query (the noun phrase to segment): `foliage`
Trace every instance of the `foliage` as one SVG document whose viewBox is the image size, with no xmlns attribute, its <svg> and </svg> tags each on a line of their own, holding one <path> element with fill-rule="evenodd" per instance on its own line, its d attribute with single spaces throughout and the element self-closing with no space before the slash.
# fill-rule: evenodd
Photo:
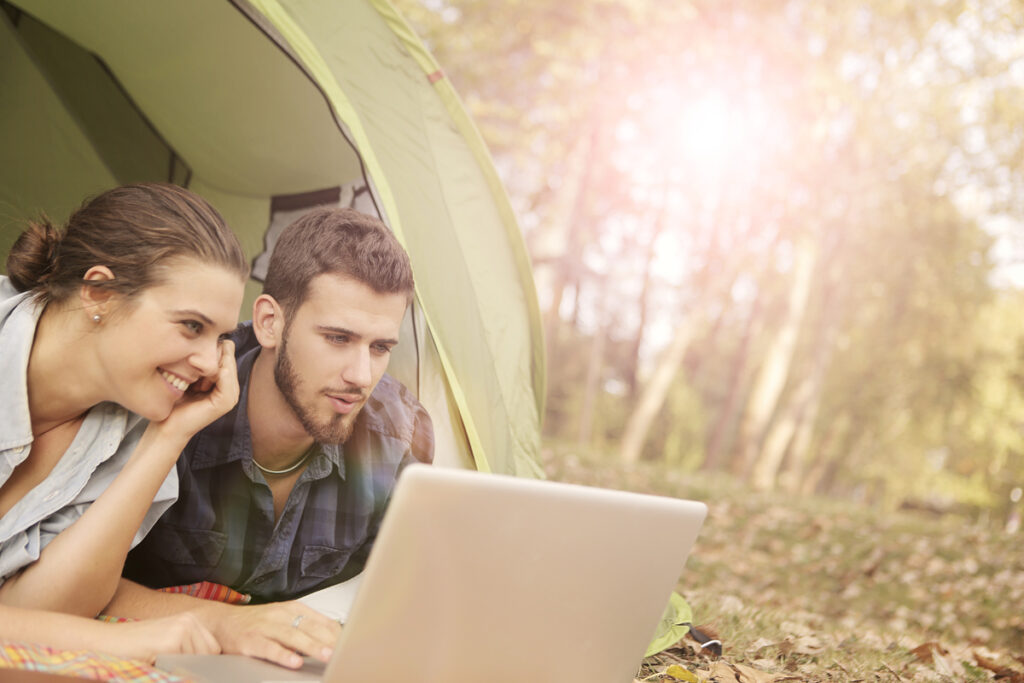
<svg viewBox="0 0 1024 683">
<path fill-rule="evenodd" d="M 1005 271 L 1007 254 L 1024 253 L 1024 163 L 1024 47 L 1024 4 L 1018 0 L 711 1 L 604 0 L 551 3 L 535 0 L 400 0 L 397 4 L 421 32 L 470 108 L 489 144 L 522 220 L 545 309 L 550 358 L 548 436 L 595 444 L 624 443 L 623 458 L 674 458 L 675 467 L 728 471 L 761 487 L 843 495 L 887 506 L 970 507 L 978 518 L 1005 519 L 1009 491 L 1024 482 L 1021 422 L 1024 333 L 1016 313 L 1024 302 Z M 640 452 L 625 452 L 639 434 Z"/>
</svg>

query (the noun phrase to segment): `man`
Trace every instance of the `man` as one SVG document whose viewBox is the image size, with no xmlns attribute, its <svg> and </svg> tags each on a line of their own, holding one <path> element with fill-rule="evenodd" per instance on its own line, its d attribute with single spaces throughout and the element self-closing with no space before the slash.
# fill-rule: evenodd
<svg viewBox="0 0 1024 683">
<path fill-rule="evenodd" d="M 261 602 L 286 601 L 355 576 L 363 568 L 399 471 L 413 461 L 431 462 L 433 453 L 432 425 L 426 411 L 402 385 L 384 373 L 414 288 L 409 258 L 392 234 L 377 220 L 347 209 L 318 209 L 302 217 L 284 231 L 274 248 L 261 296 L 254 302 L 252 322 L 233 332 L 241 391 L 237 407 L 194 437 L 178 461 L 179 498 L 128 558 L 122 583 L 107 613 L 142 618 L 191 609 L 215 635 L 225 651 L 260 656 L 290 667 L 302 664 L 295 652 L 326 659 L 337 635 L 337 625 L 295 601 L 257 606 L 234 606 L 150 590 L 133 581 L 153 588 L 206 581 L 226 585 Z"/>
</svg>

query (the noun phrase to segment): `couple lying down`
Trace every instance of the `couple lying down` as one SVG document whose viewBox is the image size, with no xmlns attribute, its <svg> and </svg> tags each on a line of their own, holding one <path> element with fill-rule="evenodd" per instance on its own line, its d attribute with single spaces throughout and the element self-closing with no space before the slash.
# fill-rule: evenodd
<svg viewBox="0 0 1024 683">
<path fill-rule="evenodd" d="M 353 577 L 364 565 L 397 475 L 409 462 L 432 460 L 433 436 L 429 415 L 406 388 L 384 373 L 414 287 L 408 256 L 381 222 L 347 209 L 314 209 L 286 229 L 275 246 L 264 285 L 249 322 L 236 326 L 249 267 L 238 241 L 213 206 L 187 190 L 167 184 L 137 184 L 106 191 L 83 204 L 60 230 L 43 221 L 31 223 L 11 249 L 0 290 L 0 638 L 149 659 L 160 652 L 241 653 L 297 668 L 303 654 L 326 661 L 341 627 L 293 598 Z M 203 581 L 221 584 L 252 596 L 255 605 L 232 605 L 153 589 Z M 101 612 L 136 620 L 119 625 L 91 619 Z"/>
</svg>

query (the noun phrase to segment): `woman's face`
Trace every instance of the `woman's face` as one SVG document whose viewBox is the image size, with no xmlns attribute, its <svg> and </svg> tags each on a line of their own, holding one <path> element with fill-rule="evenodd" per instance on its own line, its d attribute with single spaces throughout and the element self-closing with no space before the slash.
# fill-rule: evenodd
<svg viewBox="0 0 1024 683">
<path fill-rule="evenodd" d="M 212 376 L 218 367 L 219 353 L 218 336 L 235 329 L 243 296 L 244 284 L 239 275 L 221 266 L 205 264 L 191 259 L 175 259 L 164 266 L 166 274 L 163 282 L 144 290 L 128 302 L 115 302 L 111 315 L 100 323 L 99 361 L 111 400 L 153 421 L 165 420 L 177 402 L 181 400 L 187 387 L 204 376 Z"/>
</svg>

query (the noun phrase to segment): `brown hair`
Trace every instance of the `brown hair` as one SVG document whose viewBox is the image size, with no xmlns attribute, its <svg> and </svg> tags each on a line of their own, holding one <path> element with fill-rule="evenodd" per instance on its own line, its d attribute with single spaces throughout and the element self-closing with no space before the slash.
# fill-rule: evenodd
<svg viewBox="0 0 1024 683">
<path fill-rule="evenodd" d="M 216 209 L 198 195 L 176 185 L 157 183 L 141 183 L 114 188 L 85 201 L 69 218 L 63 230 L 56 229 L 46 217 L 30 223 L 11 248 L 7 261 L 7 273 L 17 291 L 33 291 L 42 302 L 63 302 L 82 285 L 101 286 L 129 299 L 143 290 L 162 281 L 160 266 L 173 257 L 190 257 L 207 264 L 222 266 L 246 279 L 249 266 L 238 240 Z M 96 283 L 83 281 L 84 274 L 95 265 L 105 265 L 115 274 L 112 280 Z"/>
<path fill-rule="evenodd" d="M 295 310 L 305 299 L 310 282 L 318 275 L 326 273 L 348 276 L 382 294 L 401 293 L 411 300 L 414 289 L 413 275 L 408 255 L 388 228 L 378 219 L 347 208 L 322 208 L 312 210 L 295 221 L 284 230 L 275 245 L 269 264 L 263 292 L 275 298 L 285 311 Z"/>
</svg>

